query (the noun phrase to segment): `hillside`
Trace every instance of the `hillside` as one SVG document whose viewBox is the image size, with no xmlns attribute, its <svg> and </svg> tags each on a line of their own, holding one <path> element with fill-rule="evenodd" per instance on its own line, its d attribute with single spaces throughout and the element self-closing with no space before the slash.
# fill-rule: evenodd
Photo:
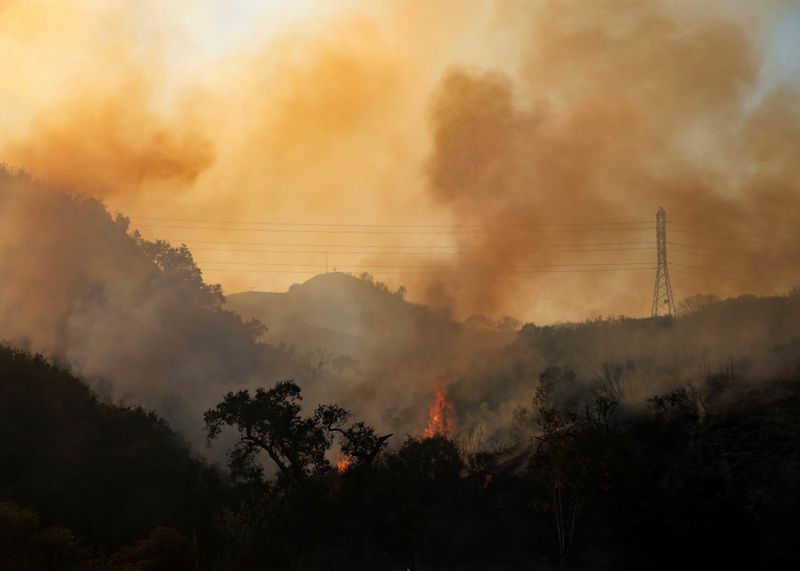
<svg viewBox="0 0 800 571">
<path fill-rule="evenodd" d="M 228 296 L 226 307 L 240 314 L 243 319 L 258 319 L 269 329 L 260 340 L 273 345 L 287 344 L 292 347 L 301 366 L 294 376 L 316 401 L 337 400 L 377 425 L 388 425 L 401 432 L 413 432 L 426 422 L 428 405 L 436 388 L 448 384 L 477 357 L 493 355 L 515 339 L 514 322 L 495 323 L 479 316 L 460 324 L 445 313 L 405 300 L 401 292 L 394 292 L 367 276 L 360 278 L 341 273 L 327 273 L 293 286 L 285 293 L 248 292 Z"/>
<path fill-rule="evenodd" d="M 222 475 L 190 451 L 188 444 L 176 434 L 162 418 L 144 409 L 115 406 L 101 402 L 84 381 L 42 359 L 1 345 L 0 355 L 0 502 L 12 502 L 37 511 L 46 525 L 68 528 L 95 547 L 116 548 L 142 538 L 159 526 L 172 526 L 190 538 L 194 529 L 206 543 L 211 540 L 211 525 L 217 509 L 227 494 Z"/>
<path fill-rule="evenodd" d="M 296 364 L 284 351 L 255 342 L 260 326 L 243 322 L 235 313 L 225 310 L 220 286 L 206 283 L 188 248 L 161 241 L 147 241 L 129 227 L 129 221 L 121 215 L 113 216 L 99 200 L 64 193 L 0 166 L 0 221 L 5 229 L 0 236 L 0 275 L 14 278 L 0 280 L 0 341 L 38 353 L 70 368 L 108 398 L 144 406 L 160 414 L 193 443 L 203 445 L 202 414 L 229 387 L 272 382 L 292 375 Z"/>
<path fill-rule="evenodd" d="M 426 310 L 407 303 L 400 297 L 376 288 L 370 283 L 343 273 L 331 273 L 316 276 L 301 284 L 295 284 L 286 293 L 250 292 L 228 295 L 226 306 L 246 318 L 255 318 L 268 325 L 268 330 L 262 338 L 266 342 L 275 344 L 284 343 L 303 349 L 321 348 L 336 354 L 362 358 L 379 343 L 391 338 L 397 338 L 403 330 L 413 325 L 414 313 L 418 316 Z"/>
<path fill-rule="evenodd" d="M 764 297 L 746 296 L 701 304 L 674 320 L 619 318 L 546 326 L 526 325 L 516 333 L 456 322 L 425 307 L 409 303 L 400 296 L 373 283 L 344 274 L 322 274 L 283 293 L 249 292 L 230 296 L 228 306 L 246 318 L 260 318 L 270 329 L 264 339 L 271 343 L 287 342 L 301 352 L 320 348 L 332 354 L 322 359 L 334 382 L 316 385 L 314 394 L 320 401 L 333 395 L 377 424 L 390 424 L 394 429 L 412 432 L 424 424 L 428 407 L 437 386 L 446 386 L 456 411 L 457 426 L 463 434 L 476 430 L 504 439 L 515 410 L 528 404 L 533 395 L 535 379 L 549 366 L 558 365 L 573 368 L 587 385 L 598 380 L 607 364 L 619 367 L 625 386 L 625 403 L 640 407 L 650 395 L 690 384 L 700 387 L 708 376 L 733 371 L 744 384 L 770 378 L 789 378 L 800 370 L 797 349 L 800 345 L 800 295 Z M 351 356 L 356 362 L 336 369 L 336 354 Z"/>
<path fill-rule="evenodd" d="M 629 406 L 643 408 L 651 395 L 690 385 L 701 395 L 709 390 L 707 380 L 716 376 L 734 376 L 743 391 L 770 379 L 795 380 L 800 374 L 800 290 L 787 295 L 765 297 L 747 296 L 712 302 L 676 319 L 620 318 L 545 326 L 525 325 L 511 344 L 481 360 L 473 362 L 473 366 L 459 375 L 453 384 L 452 398 L 470 424 L 462 428 L 480 426 L 492 433 L 521 406 L 528 406 L 534 391 L 534 379 L 549 366 L 563 366 L 576 371 L 585 387 L 594 385 L 608 377 L 610 370 L 618 378 L 624 401 Z"/>
<path fill-rule="evenodd" d="M 420 333 L 433 330 L 450 337 L 466 333 L 491 345 L 511 341 L 514 332 L 468 329 L 451 319 L 447 314 L 405 300 L 403 291 L 393 292 L 369 277 L 359 278 L 343 273 L 333 272 L 316 276 L 300 284 L 295 284 L 286 293 L 260 292 L 245 292 L 227 296 L 227 307 L 247 319 L 257 319 L 268 326 L 268 330 L 262 338 L 265 342 L 273 344 L 285 343 L 303 350 L 321 349 L 337 355 L 345 355 L 361 360 L 389 345 L 405 345 L 415 342 Z"/>
</svg>

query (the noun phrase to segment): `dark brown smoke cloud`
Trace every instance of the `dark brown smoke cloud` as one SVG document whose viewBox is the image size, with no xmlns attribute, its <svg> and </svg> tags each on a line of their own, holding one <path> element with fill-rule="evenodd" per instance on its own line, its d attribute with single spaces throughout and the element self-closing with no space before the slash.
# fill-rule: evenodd
<svg viewBox="0 0 800 571">
<path fill-rule="evenodd" d="M 617 312 L 641 314 L 648 310 L 653 274 L 649 271 L 584 272 L 519 275 L 492 271 L 461 273 L 466 268 L 510 269 L 538 265 L 653 262 L 656 253 L 644 250 L 579 254 L 532 254 L 523 250 L 592 242 L 654 242 L 653 220 L 659 205 L 668 211 L 670 241 L 684 245 L 674 247 L 672 281 L 678 297 L 705 290 L 731 295 L 743 290 L 782 291 L 795 281 L 798 263 L 796 217 L 800 207 L 800 96 L 796 85 L 771 84 L 761 68 L 763 38 L 758 23 L 705 3 L 702 10 L 678 2 L 506 3 L 504 17 L 527 24 L 520 34 L 521 65 L 516 74 L 465 67 L 452 67 L 442 78 L 429 109 L 433 147 L 426 169 L 430 194 L 462 224 L 484 227 L 487 231 L 459 234 L 460 254 L 450 273 L 439 277 L 431 287 L 441 300 L 443 287 L 461 313 L 503 311 L 525 294 L 537 313 L 547 314 L 546 304 L 566 308 L 573 302 L 591 314 Z M 599 223 L 645 221 L 641 225 L 559 226 L 564 223 Z M 535 232 L 515 231 L 523 227 L 539 229 Z M 609 295 L 594 295 L 599 288 Z"/>
</svg>

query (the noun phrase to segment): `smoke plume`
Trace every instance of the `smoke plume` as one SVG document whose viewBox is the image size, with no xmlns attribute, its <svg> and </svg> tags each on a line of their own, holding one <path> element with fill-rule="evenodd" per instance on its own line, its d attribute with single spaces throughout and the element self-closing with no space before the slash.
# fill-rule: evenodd
<svg viewBox="0 0 800 571">
<path fill-rule="evenodd" d="M 327 267 L 327 248 L 349 243 L 352 254 L 331 252 L 330 267 L 371 271 L 394 290 L 405 282 L 411 299 L 449 310 L 451 318 L 419 310 L 404 318 L 380 311 L 363 316 L 362 333 L 394 328 L 398 334 L 361 357 L 360 370 L 308 385 L 309 401 L 343 400 L 372 422 L 411 432 L 423 426 L 435 378 L 447 378 L 458 416 L 505 419 L 529 391 L 542 367 L 569 354 L 558 335 L 534 334 L 497 356 L 497 341 L 454 322 L 476 313 L 548 321 L 581 320 L 596 314 L 645 314 L 652 293 L 653 219 L 659 205 L 668 210 L 671 272 L 676 295 L 786 292 L 796 279 L 800 164 L 800 92 L 796 83 L 769 73 L 770 34 L 792 6 L 774 1 L 746 9 L 722 2 L 564 1 L 430 2 L 399 0 L 375 6 L 351 2 L 260 33 L 269 17 L 254 18 L 247 39 L 207 46 L 192 35 L 192 22 L 215 1 L 113 3 L 96 0 L 51 3 L 46 10 L 24 0 L 0 2 L 0 103 L 0 160 L 30 170 L 41 185 L 3 174 L 0 210 L 1 337 L 61 360 L 113 396 L 153 406 L 194 439 L 200 439 L 199 415 L 230 386 L 269 384 L 302 371 L 299 354 L 254 342 L 255 330 L 223 309 L 218 289 L 204 284 L 190 261 L 197 259 L 209 282 L 221 282 L 227 290 L 282 289 Z M 570 342 L 587 376 L 607 358 L 653 362 L 656 346 L 624 351 L 636 336 Z M 764 365 L 758 374 L 787 366 L 768 347 L 797 338 L 793 329 L 771 314 L 753 325 L 767 340 L 747 354 Z M 349 235 L 283 228 L 280 233 L 234 223 L 277 219 L 292 223 L 365 225 Z M 176 250 L 136 238 L 126 219 L 113 219 L 98 200 L 130 216 L 142 235 L 190 245 Z M 695 342 L 713 347 L 712 363 L 725 358 L 725 348 L 706 340 L 730 325 L 724 321 L 693 332 Z M 261 264 L 312 266 L 307 275 L 259 270 Z M 284 241 L 326 251 L 259 253 Z M 456 250 L 454 255 L 396 253 L 400 247 Z M 727 345 L 744 354 L 751 339 L 744 332 Z M 670 371 L 679 377 L 703 360 L 687 357 L 684 366 Z M 692 352 L 675 338 L 670 356 Z"/>
<path fill-rule="evenodd" d="M 112 219 L 102 204 L 91 198 L 79 197 L 43 189 L 40 184 L 0 169 L 0 222 L 5 229 L 0 238 L 0 318 L 2 341 L 40 353 L 86 377 L 106 399 L 154 408 L 196 444 L 202 441 L 202 413 L 234 386 L 271 384 L 292 374 L 292 358 L 281 350 L 254 343 L 259 329 L 222 308 L 223 300 L 217 288 L 204 284 L 188 250 L 144 241 L 128 232 L 128 222 L 125 218 Z"/>
<path fill-rule="evenodd" d="M 652 273 L 562 274 L 556 277 L 504 277 L 496 271 L 476 272 L 461 280 L 456 272 L 463 268 L 486 267 L 504 269 L 532 264 L 651 261 L 653 252 L 563 255 L 524 254 L 525 247 L 587 243 L 640 243 L 653 240 L 652 220 L 659 205 L 668 211 L 670 240 L 684 244 L 676 249 L 673 282 L 684 295 L 703 288 L 730 295 L 748 286 L 733 279 L 698 275 L 712 268 L 781 284 L 772 291 L 782 291 L 796 277 L 793 268 L 772 266 L 766 273 L 758 258 L 767 255 L 788 266 L 799 261 L 795 241 L 777 239 L 793 235 L 800 200 L 797 153 L 800 130 L 797 85 L 771 84 L 761 71 L 763 38 L 737 14 L 707 5 L 701 7 L 659 2 L 593 2 L 591 7 L 567 1 L 508 5 L 506 15 L 527 23 L 520 35 L 521 64 L 516 74 L 456 67 L 444 74 L 429 110 L 433 149 L 426 164 L 430 194 L 460 222 L 495 229 L 462 237 L 452 275 L 444 274 L 455 305 L 470 311 L 498 311 L 507 307 L 507 300 L 525 292 L 527 304 L 565 306 L 578 299 L 589 315 L 646 307 Z M 608 292 L 614 300 L 590 294 L 596 287 Z M 761 13 L 754 21 L 764 24 L 770 19 Z M 516 228 L 532 228 L 539 232 L 512 232 Z M 614 226 L 626 220 L 643 223 Z M 713 250 L 734 251 L 733 257 Z"/>
<path fill-rule="evenodd" d="M 794 247 L 777 239 L 791 234 L 797 188 L 797 85 L 770 73 L 771 37 L 792 3 L 760 2 L 757 9 L 716 2 L 595 2 L 589 7 L 570 2 L 426 2 L 399 0 L 373 7 L 354 2 L 336 7 L 309 5 L 313 19 L 266 13 L 237 21 L 241 38 L 234 42 L 213 25 L 234 18 L 241 7 L 220 7 L 215 0 L 169 5 L 152 1 L 112 6 L 97 0 L 53 3 L 43 12 L 20 0 L 5 1 L 0 29 L 0 74 L 16 78 L 0 91 L 0 104 L 12 111 L 3 115 L 0 158 L 51 183 L 105 199 L 112 208 L 128 213 L 147 237 L 216 245 L 216 253 L 196 256 L 225 290 L 284 289 L 299 278 L 289 273 L 257 272 L 254 263 L 321 265 L 321 253 L 242 254 L 230 242 L 269 243 L 356 244 L 354 253 L 331 254 L 331 265 L 356 273 L 365 268 L 394 287 L 407 283 L 411 297 L 454 310 L 456 316 L 509 313 L 538 321 L 579 319 L 600 313 L 642 314 L 647 309 L 651 272 L 631 268 L 652 264 L 652 252 L 641 250 L 608 251 L 614 244 L 653 243 L 652 220 L 658 206 L 666 207 L 674 242 L 675 290 L 681 296 L 712 289 L 724 295 L 745 291 L 778 292 L 794 280 L 792 271 L 773 261 L 795 262 Z M 299 221 L 305 222 L 434 225 L 441 233 L 271 233 L 213 221 Z M 456 248 L 455 256 L 396 256 L 397 247 Z M 749 233 L 731 241 L 696 234 L 704 228 Z M 599 253 L 562 252 L 583 243 L 613 244 Z M 593 265 L 628 264 L 626 271 L 582 271 Z M 644 225 L 597 228 L 597 222 L 642 221 Z M 152 217 L 200 220 L 191 224 L 152 222 Z M 212 264 L 228 257 L 241 262 L 245 269 Z M 713 249 L 734 251 L 723 261 Z M 207 25 L 212 36 L 197 35 Z"/>
</svg>

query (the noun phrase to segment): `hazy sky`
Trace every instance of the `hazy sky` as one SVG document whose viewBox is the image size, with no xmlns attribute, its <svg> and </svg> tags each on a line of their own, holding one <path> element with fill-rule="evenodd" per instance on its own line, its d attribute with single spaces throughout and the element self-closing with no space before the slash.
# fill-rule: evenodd
<svg viewBox="0 0 800 571">
<path fill-rule="evenodd" d="M 108 1 L 104 0 L 0 0 L 0 154 L 0 160 L 28 169 L 42 179 L 102 198 L 110 207 L 129 215 L 146 236 L 188 242 L 209 277 L 230 292 L 246 289 L 283 289 L 326 268 L 371 273 L 395 287 L 407 283 L 411 298 L 452 307 L 458 312 L 512 313 L 536 321 L 580 319 L 600 313 L 646 314 L 652 289 L 651 251 L 608 252 L 614 244 L 651 243 L 650 223 L 662 202 L 677 222 L 696 223 L 712 197 L 722 198 L 735 227 L 773 238 L 789 235 L 792 227 L 769 217 L 793 214 L 795 203 L 752 219 L 742 214 L 766 185 L 788 196 L 798 193 L 786 166 L 760 165 L 764 149 L 785 148 L 794 123 L 771 119 L 793 94 L 800 71 L 800 2 L 625 2 L 604 0 L 589 4 L 524 0 L 251 1 L 239 0 Z M 764 274 L 747 264 L 710 279 L 696 274 L 672 275 L 678 297 L 709 290 L 725 294 L 784 291 L 795 279 L 792 273 Z M 453 168 L 463 173 L 488 156 L 506 171 L 458 182 L 475 190 L 452 196 Z M 603 245 L 603 252 L 552 252 L 525 257 L 475 253 L 539 247 L 562 249 L 587 243 Z M 473 131 L 486 109 L 510 120 L 509 129 L 490 133 L 510 149 L 501 156 L 486 131 Z M 744 131 L 782 123 L 782 131 L 756 149 L 738 149 Z M 673 190 L 701 185 L 705 198 L 692 206 Z M 499 272 L 536 267 L 548 270 L 535 275 L 493 278 Z M 550 229 L 521 240 L 507 226 Z M 636 111 L 666 104 L 675 114 L 638 115 Z M 625 87 L 611 85 L 630 70 L 643 78 Z M 584 153 L 579 140 L 597 146 L 602 159 Z M 607 221 L 639 224 L 610 233 Z M 652 128 L 671 141 L 660 146 L 648 133 Z M 615 153 L 628 154 L 637 167 L 617 162 Z M 682 179 L 667 180 L 663 170 L 679 169 Z M 708 274 L 714 260 L 694 260 Z M 636 194 L 639 185 L 650 185 L 658 191 Z M 443 81 L 456 68 L 467 75 Z M 783 250 L 769 250 L 768 257 L 785 257 Z M 720 243 L 692 243 L 711 250 Z M 749 170 L 741 156 L 755 157 Z M 507 95 L 512 111 L 500 108 Z M 739 256 L 765 255 L 748 249 Z"/>
</svg>

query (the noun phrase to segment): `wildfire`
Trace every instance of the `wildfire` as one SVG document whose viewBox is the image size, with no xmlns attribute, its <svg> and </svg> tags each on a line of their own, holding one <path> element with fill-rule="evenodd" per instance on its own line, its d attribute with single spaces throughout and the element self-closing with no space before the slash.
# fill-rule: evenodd
<svg viewBox="0 0 800 571">
<path fill-rule="evenodd" d="M 439 435 L 449 435 L 454 430 L 454 423 L 455 409 L 452 403 L 447 400 L 445 388 L 436 389 L 435 398 L 429 409 L 429 421 L 424 433 L 426 437 L 431 437 Z"/>
<path fill-rule="evenodd" d="M 341 474 L 348 470 L 351 463 L 351 458 L 347 455 L 340 455 L 337 460 L 336 465 L 337 471 Z"/>
</svg>

